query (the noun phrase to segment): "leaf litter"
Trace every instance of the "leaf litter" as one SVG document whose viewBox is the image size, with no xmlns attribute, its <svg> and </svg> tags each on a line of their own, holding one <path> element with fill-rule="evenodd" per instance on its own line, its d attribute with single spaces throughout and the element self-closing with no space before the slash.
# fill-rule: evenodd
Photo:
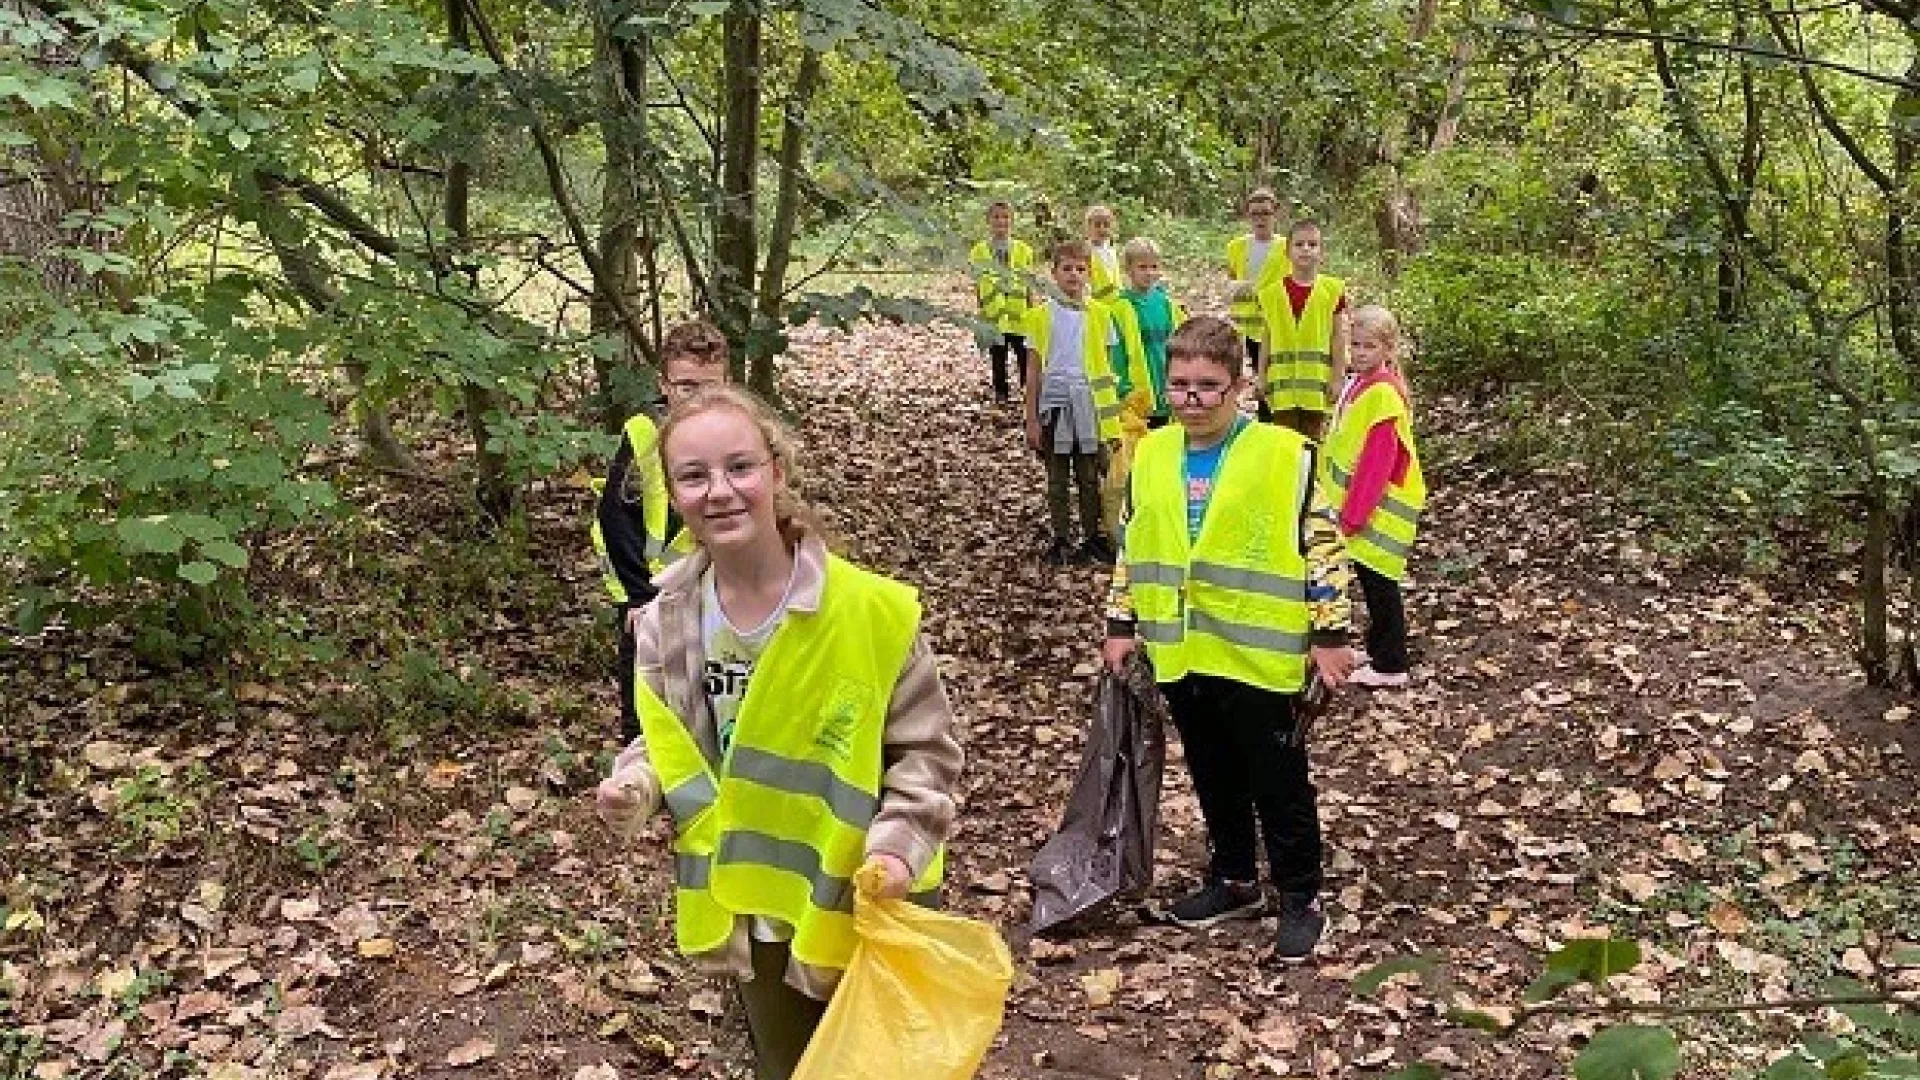
<svg viewBox="0 0 1920 1080">
<path fill-rule="evenodd" d="M 1462 400 L 1421 403 L 1435 489 L 1408 598 L 1419 679 L 1408 690 L 1344 699 L 1316 730 L 1315 763 L 1329 848 L 1329 942 L 1315 963 L 1287 970 L 1262 964 L 1271 921 L 1190 933 L 1161 923 L 1154 904 L 1124 904 L 1043 940 L 1009 929 L 1025 962 L 985 1078 L 1367 1076 L 1424 1059 L 1464 1076 L 1563 1073 L 1580 1024 L 1543 1025 L 1506 1041 L 1481 1040 L 1441 1019 L 1458 1002 L 1493 1012 L 1538 976 L 1542 951 L 1613 926 L 1652 945 L 1639 970 L 1615 980 L 1638 1001 L 1781 994 L 1809 960 L 1765 932 L 1865 888 L 1911 888 L 1920 828 L 1910 817 L 1920 733 L 1907 704 L 1861 688 L 1848 657 L 1849 612 L 1838 597 L 1773 598 L 1759 581 L 1701 578 L 1649 555 L 1634 523 L 1571 466 L 1513 479 L 1481 460 L 1494 422 Z M 621 846 L 593 821 L 589 791 L 616 724 L 611 685 L 591 663 L 553 660 L 604 621 L 604 603 L 583 534 L 584 492 L 536 491 L 529 514 L 540 565 L 573 594 L 569 618 L 500 635 L 482 649 L 487 666 L 540 702 L 588 701 L 520 728 L 403 744 L 315 723 L 315 686 L 246 675 L 226 712 L 197 710 L 79 634 L 62 641 L 73 662 L 0 669 L 29 719 L 6 752 L 0 987 L 13 1026 L 44 1043 L 39 1080 L 124 1060 L 160 1074 L 344 1080 L 423 1075 L 723 1076 L 745 1055 L 737 1005 L 672 953 L 664 829 Z M 1022 444 L 1017 411 L 990 403 L 985 362 L 955 330 L 874 325 L 847 335 L 801 327 L 783 377 L 809 449 L 804 485 L 853 557 L 917 585 L 970 754 L 947 900 L 955 910 L 1018 929 L 1027 915 L 1026 861 L 1057 822 L 1089 716 L 1105 572 L 1043 567 L 1043 472 Z M 1173 746 L 1154 901 L 1197 885 L 1205 837 Z M 1911 937 L 1871 923 L 1820 960 L 1835 970 L 1920 983 Z M 1786 1024 L 1767 1021 L 1695 1059 L 1751 1068 L 1790 1037 Z M 1383 957 L 1434 956 L 1450 983 L 1398 978 L 1364 997 L 1349 982 Z"/>
</svg>

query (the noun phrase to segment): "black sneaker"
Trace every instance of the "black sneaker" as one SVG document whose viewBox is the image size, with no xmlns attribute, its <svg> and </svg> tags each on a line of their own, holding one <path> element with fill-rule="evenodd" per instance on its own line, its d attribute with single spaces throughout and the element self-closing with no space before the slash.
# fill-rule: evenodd
<svg viewBox="0 0 1920 1080">
<path fill-rule="evenodd" d="M 1043 556 L 1043 561 L 1047 566 L 1059 567 L 1069 565 L 1072 561 L 1073 553 L 1068 543 L 1063 539 L 1056 538 L 1051 543 Z"/>
<path fill-rule="evenodd" d="M 1236 883 L 1215 879 L 1199 891 L 1173 904 L 1168 913 L 1172 922 L 1189 929 L 1201 929 L 1229 919 L 1259 918 L 1265 908 L 1265 895 L 1259 883 Z"/>
<path fill-rule="evenodd" d="M 1309 899 L 1284 896 L 1278 906 L 1278 925 L 1275 938 L 1275 959 L 1284 963 L 1300 963 L 1313 956 L 1326 931 L 1327 918 Z"/>
<path fill-rule="evenodd" d="M 1116 559 L 1116 553 L 1110 541 L 1104 535 L 1096 534 L 1087 538 L 1080 548 L 1080 556 L 1083 561 L 1094 564 L 1112 566 Z"/>
</svg>

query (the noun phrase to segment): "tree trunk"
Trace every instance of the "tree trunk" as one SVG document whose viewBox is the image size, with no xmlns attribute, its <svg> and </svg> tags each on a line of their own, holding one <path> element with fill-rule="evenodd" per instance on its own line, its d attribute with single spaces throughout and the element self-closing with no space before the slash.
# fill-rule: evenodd
<svg viewBox="0 0 1920 1080">
<path fill-rule="evenodd" d="M 1893 151 L 1893 183 L 1886 195 L 1887 211 L 1885 244 L 1889 283 L 1889 321 L 1894 348 L 1912 376 L 1920 377 L 1920 279 L 1908 231 L 1914 208 L 1914 169 L 1920 161 L 1920 135 L 1913 128 L 1913 117 L 1920 114 L 1920 96 L 1912 88 L 1916 79 L 1920 79 L 1920 49 L 1908 65 L 1906 85 L 1896 94 L 1891 106 L 1889 128 Z"/>
<path fill-rule="evenodd" d="M 1746 203 L 1750 203 L 1762 160 L 1762 117 L 1751 64 L 1743 61 L 1739 66 L 1740 86 L 1743 110 L 1741 151 L 1737 165 L 1736 196 Z M 1741 238 L 1723 215 L 1716 272 L 1716 316 L 1721 323 L 1733 323 L 1742 316 L 1746 289 L 1746 275 Z M 1744 9 L 1737 9 L 1736 34 L 1744 41 L 1747 33 Z"/>
<path fill-rule="evenodd" d="M 1887 686 L 1891 681 L 1892 667 L 1889 654 L 1887 564 L 1890 546 L 1891 512 L 1884 480 L 1877 475 L 1869 475 L 1867 487 L 1867 513 L 1861 555 L 1861 665 L 1869 686 Z"/>
<path fill-rule="evenodd" d="M 760 130 L 760 110 L 763 84 L 762 55 L 763 27 L 757 6 L 745 0 L 734 0 L 723 17 L 724 93 L 720 196 L 714 228 L 714 270 L 711 278 L 716 320 L 734 346 L 733 375 L 744 380 L 748 340 L 753 330 L 754 284 L 757 255 L 755 192 Z"/>
<path fill-rule="evenodd" d="M 615 364 L 633 364 L 636 352 L 653 355 L 659 343 L 638 341 L 623 323 L 609 290 L 617 290 L 631 302 L 638 276 L 637 254 L 653 244 L 652 228 L 646 228 L 641 215 L 642 168 L 640 161 L 647 138 L 647 44 L 643 38 L 615 37 L 606 19 L 596 19 L 596 51 L 601 69 L 601 133 L 607 155 L 597 245 L 607 279 L 606 290 L 597 282 L 590 307 L 592 331 L 596 337 L 617 337 L 622 345 L 614 359 L 596 358 L 595 363 L 602 403 L 602 424 L 611 433 L 642 403 L 622 396 L 616 389 Z M 646 283 L 658 311 L 658 281 Z"/>
<path fill-rule="evenodd" d="M 482 511 L 494 524 L 504 521 L 516 507 L 517 493 L 509 477 L 505 456 L 491 448 L 487 421 L 502 409 L 498 393 L 468 380 L 462 387 L 464 412 L 474 448 L 476 470 L 475 497 Z M 462 254 L 470 245 L 471 163 L 457 153 L 448 161 L 444 195 L 444 219 L 453 250 L 443 263 L 451 267 L 463 262 Z M 471 52 L 472 44 L 465 0 L 446 0 L 450 46 Z M 471 76 L 458 76 L 456 100 L 466 96 L 472 81 Z"/>
<path fill-rule="evenodd" d="M 771 400 L 776 395 L 773 345 L 780 325 L 786 276 L 797 226 L 808 111 L 822 79 L 822 58 L 818 52 L 805 46 L 794 86 L 784 109 L 781 147 L 778 160 L 780 175 L 774 218 L 765 263 L 759 281 L 756 330 L 749 338 L 747 382 L 751 389 Z"/>
</svg>

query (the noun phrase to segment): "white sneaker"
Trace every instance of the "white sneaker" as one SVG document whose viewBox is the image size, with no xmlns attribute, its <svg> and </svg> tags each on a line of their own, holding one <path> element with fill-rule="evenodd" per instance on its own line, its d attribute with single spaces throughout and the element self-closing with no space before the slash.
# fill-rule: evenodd
<svg viewBox="0 0 1920 1080">
<path fill-rule="evenodd" d="M 1395 689 L 1407 687 L 1410 682 L 1410 676 L 1408 672 L 1385 673 L 1375 670 L 1370 663 L 1357 668 L 1350 676 L 1348 681 L 1355 686 L 1368 689 Z"/>
</svg>

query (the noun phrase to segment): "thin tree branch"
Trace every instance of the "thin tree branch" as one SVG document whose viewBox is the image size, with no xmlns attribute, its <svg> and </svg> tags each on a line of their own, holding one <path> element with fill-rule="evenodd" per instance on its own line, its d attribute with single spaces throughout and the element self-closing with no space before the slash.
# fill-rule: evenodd
<svg viewBox="0 0 1920 1080">
<path fill-rule="evenodd" d="M 1798 75 L 1807 98 L 1822 126 L 1875 187 L 1886 195 L 1892 195 L 1896 186 L 1894 178 L 1878 165 L 1854 136 L 1840 121 L 1813 77 L 1811 68 L 1803 66 L 1798 69 Z M 1768 4 L 1762 4 L 1762 10 L 1775 39 L 1783 49 L 1794 49 L 1781 15 Z"/>
<path fill-rule="evenodd" d="M 1734 42 L 1716 40 L 1662 31 L 1593 25 L 1546 15 L 1522 6 L 1517 0 L 1501 0 L 1508 8 L 1531 17 L 1543 17 L 1551 29 L 1564 34 L 1623 40 L 1682 45 L 1767 59 L 1795 67 L 1815 67 L 1850 75 L 1868 81 L 1897 88 L 1920 90 L 1920 85 L 1905 77 L 1876 72 L 1849 64 Z"/>
</svg>

